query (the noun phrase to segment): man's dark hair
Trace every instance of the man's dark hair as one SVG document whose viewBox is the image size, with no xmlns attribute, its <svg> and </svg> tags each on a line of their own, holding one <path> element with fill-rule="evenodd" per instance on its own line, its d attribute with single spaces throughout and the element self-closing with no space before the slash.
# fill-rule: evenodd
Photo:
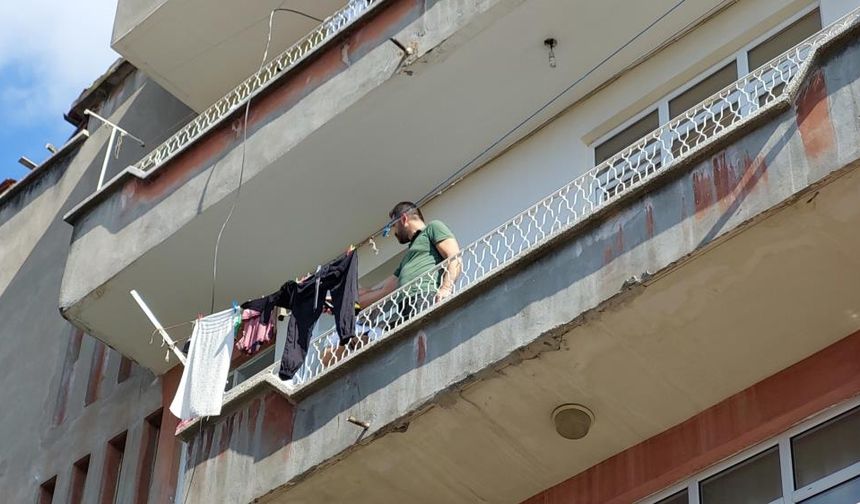
<svg viewBox="0 0 860 504">
<path fill-rule="evenodd" d="M 398 219 L 401 215 L 406 214 L 414 214 L 418 216 L 424 222 L 424 217 L 420 209 L 412 202 L 407 201 L 403 201 L 395 205 L 389 213 L 389 217 L 392 219 Z"/>
</svg>

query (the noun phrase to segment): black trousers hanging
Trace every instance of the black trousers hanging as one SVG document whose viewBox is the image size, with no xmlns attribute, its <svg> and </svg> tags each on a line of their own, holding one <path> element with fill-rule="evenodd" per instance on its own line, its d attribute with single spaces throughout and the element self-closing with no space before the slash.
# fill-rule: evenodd
<svg viewBox="0 0 860 504">
<path fill-rule="evenodd" d="M 321 267 L 319 271 L 301 283 L 291 281 L 284 284 L 278 292 L 272 295 L 274 304 L 291 310 L 279 372 L 279 377 L 283 380 L 290 379 L 302 365 L 307 354 L 310 337 L 315 324 L 322 312 L 326 295 L 330 291 L 333 304 L 333 314 L 335 318 L 335 325 L 342 345 L 355 336 L 355 327 L 356 319 L 355 308 L 358 292 L 357 254 L 350 252 Z"/>
</svg>

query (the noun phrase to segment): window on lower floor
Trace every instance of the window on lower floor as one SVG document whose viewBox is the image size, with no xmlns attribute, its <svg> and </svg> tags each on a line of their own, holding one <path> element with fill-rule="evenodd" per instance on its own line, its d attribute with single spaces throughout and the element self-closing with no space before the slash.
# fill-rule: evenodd
<svg viewBox="0 0 860 504">
<path fill-rule="evenodd" d="M 857 477 L 810 498 L 802 501 L 802 504 L 843 504 L 860 502 L 860 477 Z"/>
<path fill-rule="evenodd" d="M 776 503 L 817 504 L 860 504 L 860 407 L 855 399 L 853 408 L 839 415 L 830 414 L 794 428 L 763 445 L 764 451 L 759 450 L 751 455 L 740 455 L 724 469 L 716 468 L 689 479 L 667 497 L 642 501 L 649 504 L 772 504 Z M 687 489 L 699 490 L 689 494 Z M 791 492 L 783 496 L 783 489 Z"/>
<path fill-rule="evenodd" d="M 41 484 L 39 490 L 39 495 L 37 500 L 38 504 L 52 504 L 55 490 L 56 486 L 56 476 L 55 476 Z"/>
<path fill-rule="evenodd" d="M 117 383 L 122 383 L 130 377 L 132 371 L 133 365 L 133 361 L 122 355 L 117 376 Z"/>
<path fill-rule="evenodd" d="M 782 497 L 779 455 L 777 446 L 766 451 L 725 470 L 701 482 L 700 486 L 701 504 L 768 504 Z"/>
<path fill-rule="evenodd" d="M 82 504 L 90 462 L 90 457 L 88 454 L 73 464 L 71 481 L 69 499 L 69 504 Z"/>
<path fill-rule="evenodd" d="M 100 504 L 115 504 L 121 475 L 121 471 L 126 444 L 127 432 L 123 433 L 110 440 L 107 444 L 102 477 L 102 486 L 100 500 Z"/>
<path fill-rule="evenodd" d="M 796 488 L 801 488 L 811 484 L 829 475 L 840 471 L 860 462 L 860 409 L 857 409 L 794 437 L 791 441 L 791 449 L 794 462 L 794 476 Z"/>
<path fill-rule="evenodd" d="M 134 500 L 135 504 L 147 504 L 149 498 L 154 472 L 163 411 L 160 409 L 147 417 L 144 422 L 141 442 L 140 455 L 138 463 L 138 473 L 136 479 L 135 497 Z"/>
<path fill-rule="evenodd" d="M 688 504 L 688 499 L 689 499 L 687 490 L 684 490 L 671 496 L 659 501 L 654 504 Z"/>
</svg>

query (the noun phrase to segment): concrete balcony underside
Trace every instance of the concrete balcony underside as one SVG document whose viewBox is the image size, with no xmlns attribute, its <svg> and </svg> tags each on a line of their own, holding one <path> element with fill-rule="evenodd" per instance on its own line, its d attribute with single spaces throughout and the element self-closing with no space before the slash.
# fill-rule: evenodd
<svg viewBox="0 0 860 504">
<path fill-rule="evenodd" d="M 269 12 L 276 7 L 288 7 L 317 18 L 325 18 L 345 4 L 346 0 L 291 0 L 287 5 L 281 0 L 242 2 L 213 0 L 118 0 L 111 47 L 194 110 L 201 111 L 257 69 L 266 43 Z M 288 47 L 317 24 L 314 20 L 298 14 L 279 12 L 273 23 L 271 54 L 276 54 Z"/>
<path fill-rule="evenodd" d="M 860 329 L 860 258 L 855 254 L 860 244 L 860 43 L 854 30 L 820 56 L 787 107 L 675 169 L 581 227 L 571 230 L 504 272 L 365 354 L 294 406 L 273 390 L 257 394 L 193 438 L 184 457 L 186 479 L 193 469 L 189 502 L 208 502 L 227 495 L 235 502 L 328 502 L 348 498 L 350 502 L 518 502 L 672 426 Z M 549 414 L 561 403 L 580 403 L 594 411 L 596 421 L 587 438 L 571 442 L 556 435 Z M 366 432 L 347 421 L 350 416 L 371 423 Z"/>
<path fill-rule="evenodd" d="M 210 310 L 213 250 L 216 236 L 233 203 L 243 155 L 245 159 L 242 197 L 221 242 L 214 309 L 228 307 L 233 299 L 243 300 L 274 291 L 287 278 L 299 276 L 380 228 L 391 205 L 400 199 L 421 197 L 581 74 L 675 2 L 667 0 L 632 7 L 624 0 L 583 5 L 555 0 L 488 0 L 483 2 L 391 0 L 374 8 L 367 18 L 282 75 L 252 101 L 247 141 L 243 148 L 241 108 L 169 160 L 148 171 L 126 170 L 66 216 L 74 229 L 59 305 L 66 318 L 149 369 L 161 374 L 176 364 L 152 338 L 152 327 L 127 293 L 138 289 L 165 325 L 180 323 Z M 579 99 L 726 3 L 722 0 L 689 0 L 661 22 L 661 30 L 645 34 L 637 45 L 622 53 L 471 166 L 476 168 Z M 565 33 L 568 47 L 589 47 L 589 53 L 557 52 L 558 68 L 550 69 L 544 44 L 545 33 Z M 623 4 L 630 15 L 620 19 L 605 14 Z M 361 261 L 365 272 L 382 262 L 370 257 Z M 414 50 L 409 58 L 391 37 Z M 381 255 L 387 259 L 393 255 L 393 245 Z M 571 160 L 572 169 L 581 169 L 577 160 Z"/>
</svg>

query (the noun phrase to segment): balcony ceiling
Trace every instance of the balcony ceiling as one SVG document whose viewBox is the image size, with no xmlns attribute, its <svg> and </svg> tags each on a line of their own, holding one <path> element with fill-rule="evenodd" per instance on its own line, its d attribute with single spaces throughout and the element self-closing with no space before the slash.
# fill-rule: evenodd
<svg viewBox="0 0 860 504">
<path fill-rule="evenodd" d="M 243 300 L 273 291 L 284 281 L 306 271 L 381 226 L 393 202 L 420 197 L 628 39 L 674 4 L 675 0 L 580 2 L 532 0 L 483 23 L 487 27 L 450 40 L 410 67 L 413 75 L 395 75 L 309 135 L 301 143 L 245 181 L 241 201 L 221 242 L 216 310 L 229 306 L 231 299 Z M 68 263 L 65 290 L 73 267 L 89 273 L 77 277 L 96 284 L 68 297 L 77 300 L 65 315 L 140 363 L 161 374 L 176 363 L 164 361 L 164 349 L 150 343 L 152 328 L 127 293 L 132 288 L 141 292 L 165 325 L 183 321 L 209 309 L 214 241 L 232 201 L 232 195 L 197 214 L 189 222 L 149 250 L 134 250 L 120 234 L 106 235 L 112 227 L 109 221 L 85 232 L 101 237 L 95 242 L 117 254 L 135 254 L 132 264 L 95 282 L 84 260 Z M 723 0 L 690 0 L 661 22 L 659 28 L 628 48 L 490 154 L 497 153 L 529 132 L 533 127 L 557 113 L 721 4 Z M 584 168 L 585 159 L 570 159 L 570 164 L 547 171 L 548 176 L 532 179 L 526 193 L 543 196 L 570 180 Z M 160 218 L 180 218 L 163 210 L 160 217 L 141 215 L 140 232 L 155 233 L 163 224 Z M 548 35 L 558 38 L 557 68 L 550 70 L 543 41 Z M 462 241 L 472 241 L 489 229 L 470 229 L 468 222 L 456 229 Z M 209 182 L 199 194 L 186 194 L 191 200 L 203 202 Z M 498 225 L 511 215 L 489 216 Z M 474 201 L 474 212 L 486 211 L 484 204 Z M 530 196 L 521 203 L 524 209 L 538 197 Z M 187 330 L 178 329 L 176 336 L 187 335 Z M 239 174 L 232 174 L 229 183 L 234 184 Z"/>
<path fill-rule="evenodd" d="M 158 0 L 147 2 L 140 0 L 119 0 L 112 43 L 112 48 L 195 111 L 200 112 L 258 69 L 265 46 L 269 13 L 276 7 L 292 8 L 323 20 L 345 4 L 346 0 L 273 0 L 236 1 L 232 0 Z M 274 19 L 270 55 L 278 54 L 317 26 L 318 22 L 296 14 L 279 12 Z"/>
</svg>

